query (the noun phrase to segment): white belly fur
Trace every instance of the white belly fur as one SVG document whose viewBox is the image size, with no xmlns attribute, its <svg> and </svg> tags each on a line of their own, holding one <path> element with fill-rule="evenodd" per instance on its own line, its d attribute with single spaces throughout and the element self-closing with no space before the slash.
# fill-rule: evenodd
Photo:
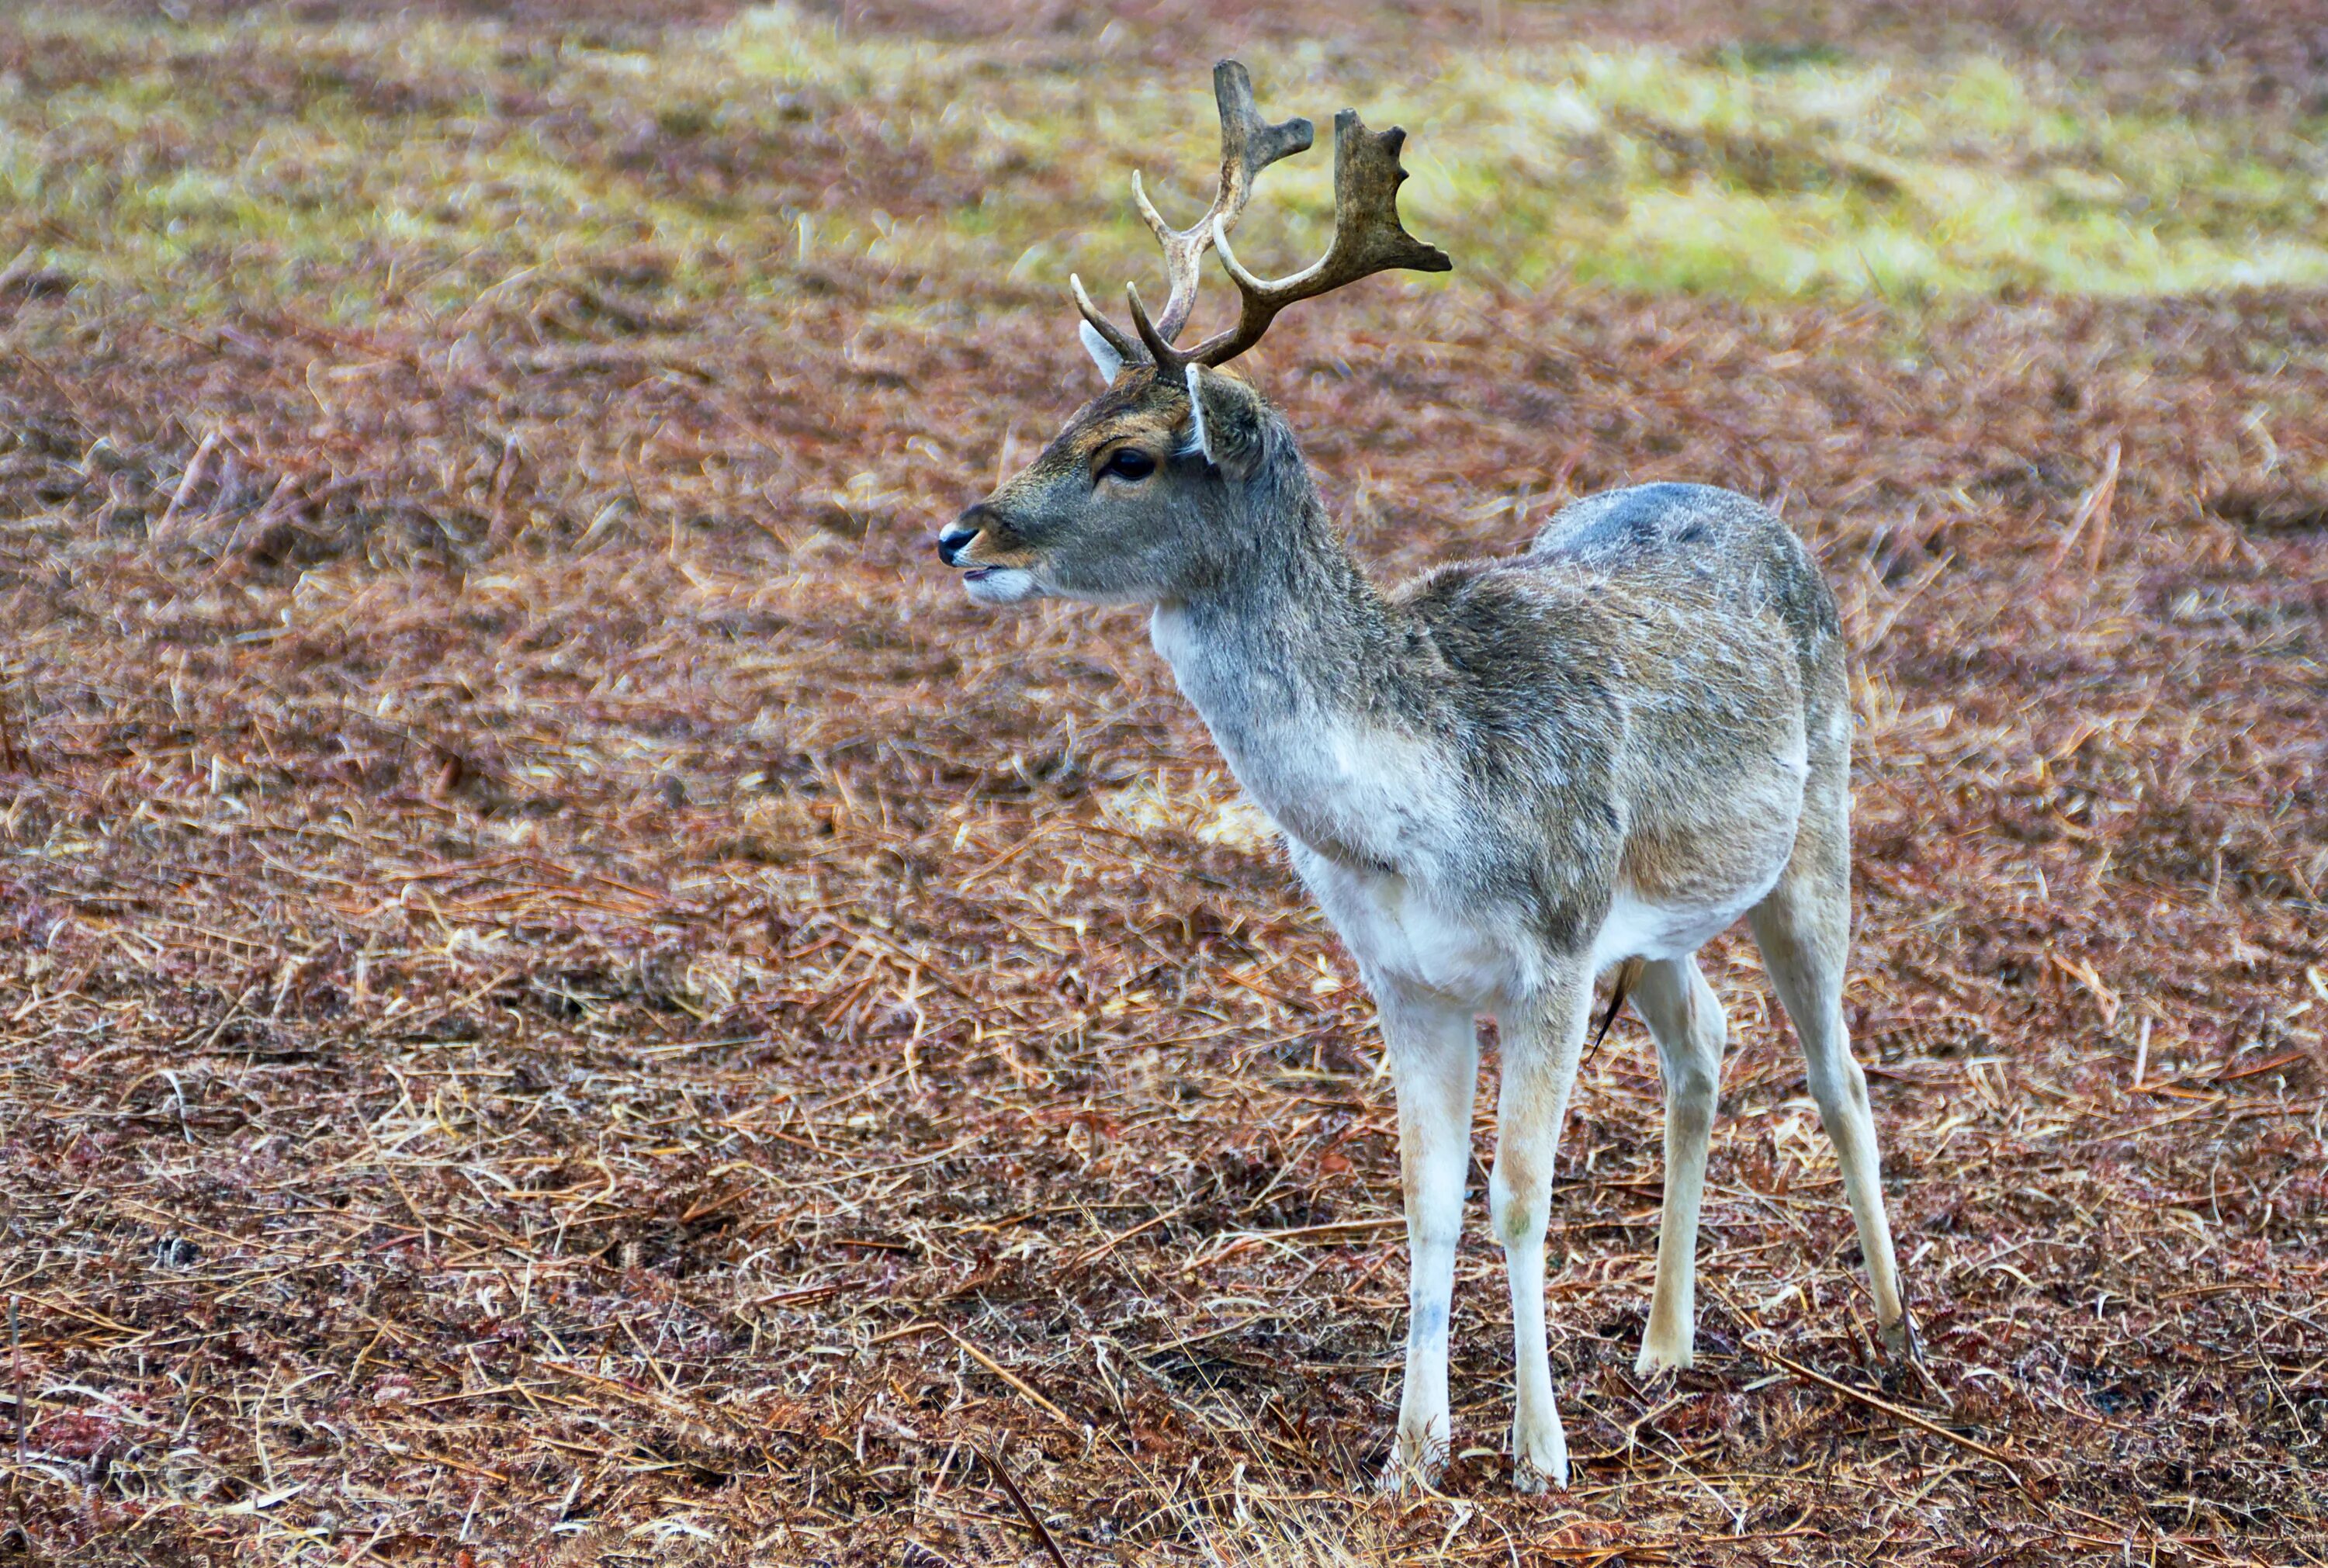
<svg viewBox="0 0 2328 1568">
<path fill-rule="evenodd" d="M 1493 1011 L 1537 990 L 1542 982 L 1535 940 L 1513 914 L 1497 910 L 1453 912 L 1408 878 L 1345 867 L 1289 840 L 1296 867 L 1372 984 L 1422 991 L 1482 1011 Z M 1769 892 L 1785 863 L 1781 856 L 1766 877 L 1716 903 L 1656 905 L 1620 887 L 1591 948 L 1591 967 L 1595 975 L 1626 958 L 1668 959 L 1685 956 L 1730 925 Z"/>
<path fill-rule="evenodd" d="M 1404 991 L 1422 991 L 1484 1010 L 1536 988 L 1534 945 L 1516 925 L 1492 912 L 1456 915 L 1432 899 L 1413 879 L 1395 874 L 1350 869 L 1310 850 L 1297 840 L 1288 839 L 1297 869 L 1357 962 L 1370 986 L 1392 985 Z"/>
<path fill-rule="evenodd" d="M 1769 877 L 1733 899 L 1703 905 L 1658 905 L 1643 900 L 1629 889 L 1619 887 L 1591 947 L 1591 965 L 1596 973 L 1627 958 L 1667 959 L 1685 956 L 1729 926 L 1766 895 L 1778 878 L 1775 869 Z"/>
</svg>

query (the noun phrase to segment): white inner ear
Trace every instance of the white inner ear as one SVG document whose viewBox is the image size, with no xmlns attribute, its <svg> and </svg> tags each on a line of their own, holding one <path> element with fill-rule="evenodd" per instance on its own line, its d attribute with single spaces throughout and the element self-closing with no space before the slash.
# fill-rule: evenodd
<svg viewBox="0 0 2328 1568">
<path fill-rule="evenodd" d="M 1122 358 L 1089 322 L 1079 323 L 1079 336 L 1083 345 L 1096 366 L 1103 380 L 1112 385 L 1122 365 Z"/>
<path fill-rule="evenodd" d="M 1217 465 L 1206 421 L 1199 384 L 1199 366 L 1192 363 L 1186 367 L 1186 387 L 1191 408 L 1191 418 L 1196 447 L 1202 452 L 1208 465 Z"/>
</svg>

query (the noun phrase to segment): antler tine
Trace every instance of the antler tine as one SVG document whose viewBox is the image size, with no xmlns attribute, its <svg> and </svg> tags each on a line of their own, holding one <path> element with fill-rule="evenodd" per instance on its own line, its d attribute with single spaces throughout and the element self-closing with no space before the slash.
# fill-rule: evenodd
<svg viewBox="0 0 2328 1568">
<path fill-rule="evenodd" d="M 1078 310 L 1084 322 L 1114 351 L 1120 360 L 1128 362 L 1137 361 L 1141 356 L 1140 348 L 1101 312 L 1090 297 L 1077 275 L 1071 274 L 1071 289 Z"/>
<path fill-rule="evenodd" d="M 1268 124 L 1257 110 L 1249 74 L 1242 62 L 1224 59 L 1214 67 L 1214 82 L 1222 130 L 1222 156 L 1216 192 L 1207 212 L 1187 230 L 1173 230 L 1148 197 L 1140 173 L 1131 175 L 1136 208 L 1164 249 L 1169 287 L 1162 314 L 1150 324 L 1168 352 L 1157 362 L 1177 358 L 1169 348 L 1186 324 L 1195 303 L 1204 253 L 1214 242 L 1215 230 L 1234 227 L 1249 200 L 1256 174 L 1278 159 L 1308 149 L 1314 142 L 1314 126 L 1300 116 L 1276 125 Z M 1135 325 L 1144 313 L 1134 304 Z M 1152 334 L 1143 327 L 1143 341 Z"/>
<path fill-rule="evenodd" d="M 1407 176 L 1398 159 L 1406 135 L 1402 127 L 1370 134 L 1355 109 L 1344 109 L 1336 117 L 1336 228 L 1328 253 L 1308 268 L 1277 280 L 1260 280 L 1237 260 L 1228 244 L 1226 225 L 1215 222 L 1212 239 L 1223 263 L 1244 298 L 1238 323 L 1178 357 L 1216 367 L 1253 347 L 1284 306 L 1328 292 L 1378 271 L 1399 268 L 1441 273 L 1451 269 L 1451 260 L 1438 249 L 1417 240 L 1404 231 L 1396 210 L 1397 189 Z"/>
<path fill-rule="evenodd" d="M 1223 151 L 1218 195 L 1213 210 L 1198 226 L 1209 231 L 1216 217 L 1232 230 L 1249 200 L 1254 180 L 1262 170 L 1281 158 L 1308 150 L 1314 143 L 1314 126 L 1307 117 L 1296 116 L 1272 127 L 1259 115 L 1247 70 L 1239 61 L 1225 60 L 1215 65 L 1216 98 L 1223 127 Z"/>
</svg>

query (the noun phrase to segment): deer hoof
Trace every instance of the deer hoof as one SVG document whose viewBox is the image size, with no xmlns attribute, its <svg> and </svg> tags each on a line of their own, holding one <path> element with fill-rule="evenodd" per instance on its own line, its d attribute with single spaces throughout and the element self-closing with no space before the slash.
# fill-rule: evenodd
<svg viewBox="0 0 2328 1568">
<path fill-rule="evenodd" d="M 1569 1486 L 1569 1469 L 1564 1454 L 1553 1460 L 1547 1469 L 1524 1457 L 1515 1460 L 1513 1482 L 1515 1491 L 1523 1495 L 1542 1495 L 1556 1489 L 1565 1491 Z"/>
<path fill-rule="evenodd" d="M 1635 1374 L 1644 1377 L 1678 1373 L 1691 1367 L 1694 1363 L 1694 1347 L 1686 1343 L 1677 1347 L 1666 1347 L 1646 1340 L 1635 1362 Z"/>
<path fill-rule="evenodd" d="M 1446 1441 L 1432 1441 L 1417 1445 L 1401 1437 L 1376 1478 L 1374 1488 L 1378 1494 L 1390 1497 L 1403 1497 L 1435 1488 L 1446 1468 L 1450 1452 Z"/>
<path fill-rule="evenodd" d="M 1879 1335 L 1885 1349 L 1891 1357 L 1904 1361 L 1918 1360 L 1918 1344 L 1911 1317 L 1903 1310 L 1901 1316 L 1895 1322 L 1879 1326 Z"/>
</svg>

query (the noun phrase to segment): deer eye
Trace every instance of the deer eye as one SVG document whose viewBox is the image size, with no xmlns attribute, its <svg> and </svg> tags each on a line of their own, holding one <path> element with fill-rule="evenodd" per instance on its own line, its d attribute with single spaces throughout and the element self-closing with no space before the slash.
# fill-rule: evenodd
<svg viewBox="0 0 2328 1568">
<path fill-rule="evenodd" d="M 1103 474 L 1128 481 L 1137 481 L 1146 478 L 1155 471 L 1156 462 L 1148 453 L 1135 447 L 1125 447 L 1116 450 L 1108 459 L 1103 468 Z"/>
</svg>

